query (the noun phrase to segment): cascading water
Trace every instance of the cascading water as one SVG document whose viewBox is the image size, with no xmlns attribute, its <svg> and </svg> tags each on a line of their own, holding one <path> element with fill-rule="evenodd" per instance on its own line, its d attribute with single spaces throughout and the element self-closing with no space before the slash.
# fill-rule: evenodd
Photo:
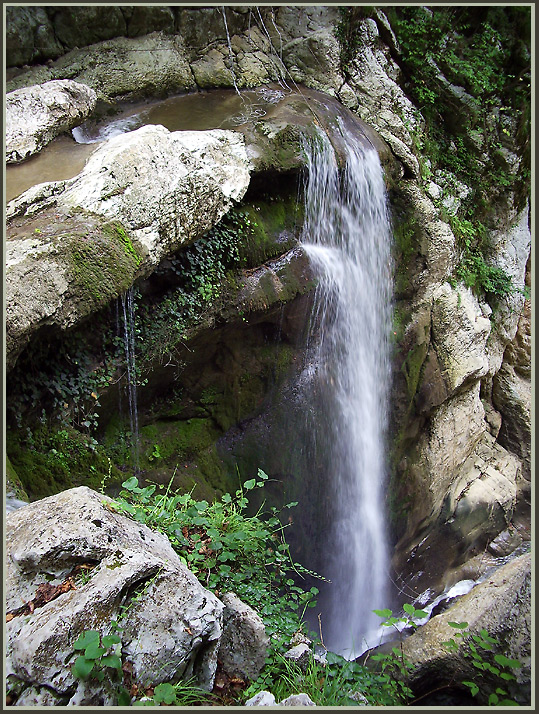
<svg viewBox="0 0 539 714">
<path fill-rule="evenodd" d="M 391 284 L 390 229 L 382 170 L 376 151 L 363 145 L 360 139 L 341 130 L 345 167 L 340 173 L 334 150 L 326 134 L 321 132 L 305 142 L 308 176 L 305 192 L 305 218 L 302 243 L 319 277 L 302 390 L 308 409 L 309 458 L 323 463 L 322 487 L 318 486 L 318 499 L 323 501 L 318 528 L 322 529 L 318 547 L 324 549 L 319 561 L 322 573 L 332 584 L 322 590 L 319 602 L 324 643 L 331 650 L 351 657 L 379 642 L 373 640 L 381 621 L 371 610 L 385 607 L 388 562 L 384 510 L 386 408 L 390 378 L 389 347 Z"/>
<path fill-rule="evenodd" d="M 135 345 L 135 322 L 133 286 L 127 290 L 127 291 L 121 298 L 123 322 L 123 336 L 127 373 L 127 387 L 133 458 L 135 472 L 139 471 L 139 457 L 138 448 L 139 437 L 136 376 Z"/>
</svg>

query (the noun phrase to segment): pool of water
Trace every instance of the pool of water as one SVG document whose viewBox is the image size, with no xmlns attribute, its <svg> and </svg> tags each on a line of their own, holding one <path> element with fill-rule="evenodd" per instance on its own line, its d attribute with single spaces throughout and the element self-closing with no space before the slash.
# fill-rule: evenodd
<svg viewBox="0 0 539 714">
<path fill-rule="evenodd" d="M 6 201 L 8 202 L 36 184 L 72 178 L 82 170 L 87 159 L 100 143 L 114 136 L 134 130 L 148 124 L 161 124 L 171 131 L 185 130 L 234 129 L 248 122 L 264 117 L 270 108 L 291 93 L 278 87 L 263 87 L 253 90 L 242 91 L 240 95 L 231 89 L 215 90 L 179 95 L 167 99 L 117 105 L 114 115 L 89 120 L 72 130 L 71 135 L 60 136 L 48 145 L 38 154 L 23 163 L 6 167 Z"/>
</svg>

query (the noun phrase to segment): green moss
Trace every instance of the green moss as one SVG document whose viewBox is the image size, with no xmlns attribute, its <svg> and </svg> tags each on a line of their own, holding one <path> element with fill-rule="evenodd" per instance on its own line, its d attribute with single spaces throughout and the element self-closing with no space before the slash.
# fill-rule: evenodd
<svg viewBox="0 0 539 714">
<path fill-rule="evenodd" d="M 16 498 L 27 502 L 29 499 L 28 495 L 24 489 L 21 481 L 15 469 L 14 468 L 7 453 L 5 457 L 6 461 L 6 471 L 5 475 L 6 483 L 6 490 L 14 492 Z"/>
<path fill-rule="evenodd" d="M 62 236 L 61 240 L 67 242 L 68 249 L 64 255 L 70 273 L 75 284 L 82 293 L 82 300 L 90 298 L 88 309 L 82 312 L 91 312 L 127 290 L 132 284 L 141 260 L 124 228 L 118 222 L 95 227 L 87 233 L 72 233 L 68 236 Z"/>
<path fill-rule="evenodd" d="M 407 387 L 408 402 L 412 402 L 418 388 L 421 374 L 421 370 L 427 354 L 428 348 L 428 343 L 422 343 L 411 348 L 404 361 L 401 368 L 405 376 Z"/>
<path fill-rule="evenodd" d="M 108 233 L 113 239 L 119 239 L 123 245 L 127 257 L 133 258 L 137 267 L 141 264 L 142 260 L 132 243 L 131 239 L 123 226 L 119 223 L 115 222 L 104 227 L 104 232 Z"/>
<path fill-rule="evenodd" d="M 109 487 L 117 485 L 124 479 L 123 474 L 109 460 L 103 449 L 97 447 L 89 438 L 72 427 L 52 428 L 47 425 L 40 425 L 30 433 L 19 430 L 8 430 L 6 434 L 6 451 L 24 490 L 32 501 L 77 486 L 83 485 L 98 490 L 105 478 Z"/>
<path fill-rule="evenodd" d="M 242 205 L 242 210 L 248 214 L 252 231 L 245 237 L 240 246 L 240 255 L 248 267 L 256 267 L 270 259 L 278 256 L 291 249 L 295 242 L 297 232 L 302 220 L 301 207 L 291 196 L 277 200 L 259 200 Z"/>
</svg>

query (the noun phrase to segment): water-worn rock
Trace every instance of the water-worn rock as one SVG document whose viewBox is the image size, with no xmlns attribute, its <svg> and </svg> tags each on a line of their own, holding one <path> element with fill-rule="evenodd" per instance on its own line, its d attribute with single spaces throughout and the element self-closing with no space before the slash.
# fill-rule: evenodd
<svg viewBox="0 0 539 714">
<path fill-rule="evenodd" d="M 8 90 L 24 87 L 31 83 L 41 84 L 50 80 L 69 77 L 94 89 L 99 99 L 107 101 L 116 98 L 132 98 L 150 96 L 165 96 L 169 93 L 196 88 L 196 82 L 186 58 L 186 51 L 181 36 L 166 34 L 162 32 L 155 32 L 141 37 L 123 37 L 102 41 L 83 49 L 74 49 L 49 65 L 38 66 L 14 78 L 7 83 Z"/>
<path fill-rule="evenodd" d="M 217 663 L 223 605 L 212 593 L 204 589 L 192 573 L 183 565 L 166 537 L 114 511 L 112 500 L 85 487 L 79 487 L 25 506 L 7 516 L 6 585 L 6 610 L 12 612 L 23 606 L 23 614 L 16 614 L 7 624 L 7 650 L 6 673 L 20 679 L 31 688 L 46 687 L 61 698 L 63 705 L 111 705 L 114 699 L 101 686 L 77 680 L 70 670 L 75 656 L 73 644 L 82 632 L 95 629 L 103 635 L 111 633 L 113 619 L 120 623 L 121 655 L 132 670 L 134 681 L 144 685 L 176 680 L 193 675 L 203 687 L 211 689 Z M 59 596 L 43 604 L 37 602 L 37 595 L 63 583 L 68 583 Z M 88 582 L 77 581 L 73 571 L 78 564 L 90 566 Z M 37 605 L 24 610 L 24 605 L 35 600 Z"/>
<path fill-rule="evenodd" d="M 489 236 L 490 251 L 489 262 L 504 270 L 518 290 L 503 297 L 499 302 L 496 314 L 496 326 L 486 348 L 489 364 L 489 374 L 494 375 L 500 368 L 506 347 L 515 337 L 518 327 L 519 319 L 524 306 L 524 296 L 522 292 L 525 285 L 526 266 L 530 255 L 531 237 L 529 221 L 529 207 L 527 206 L 518 214 L 512 211 L 504 217 L 503 223 L 504 227 L 492 232 Z"/>
<path fill-rule="evenodd" d="M 516 677 L 516 682 L 502 681 L 486 672 L 480 675 L 488 685 L 481 684 L 478 696 L 483 704 L 487 704 L 488 694 L 501 685 L 521 705 L 530 704 L 531 622 L 531 554 L 525 554 L 512 560 L 476 586 L 445 612 L 433 618 L 402 643 L 403 655 L 417 668 L 411 673 L 409 682 L 417 695 L 434 690 L 437 686 L 450 685 L 467 680 L 478 681 L 478 670 L 474 667 L 472 658 L 467 658 L 444 647 L 443 642 L 455 637 L 455 631 L 448 622 L 467 622 L 471 634 L 479 634 L 482 629 L 486 629 L 489 635 L 499 641 L 493 652 L 521 661 L 523 667 L 511 671 Z M 483 657 L 488 657 L 487 651 L 482 651 Z"/>
<path fill-rule="evenodd" d="M 245 702 L 245 706 L 272 706 L 272 707 L 277 705 L 274 695 L 264 689 L 263 691 L 259 692 Z"/>
<path fill-rule="evenodd" d="M 423 433 L 418 443 L 418 456 L 411 467 L 422 496 L 418 508 L 423 515 L 437 515 L 458 472 L 471 454 L 485 431 L 484 410 L 479 395 L 480 385 L 477 381 L 472 387 L 447 400 L 434 411 L 428 428 Z"/>
<path fill-rule="evenodd" d="M 297 706 L 299 707 L 316 706 L 316 705 L 307 694 L 301 693 L 296 695 L 292 695 L 286 698 L 279 702 L 278 706 L 282 707 Z"/>
<path fill-rule="evenodd" d="M 64 49 L 55 36 L 52 24 L 44 8 L 32 6 L 6 6 L 5 10 L 6 14 L 5 34 L 6 62 L 8 67 L 25 65 L 39 59 L 44 60 L 51 58 L 55 59 L 63 53 Z"/>
<path fill-rule="evenodd" d="M 522 460 L 525 478 L 529 481 L 531 473 L 531 449 L 532 433 L 531 410 L 531 383 L 530 379 L 520 375 L 514 367 L 504 362 L 494 378 L 492 393 L 493 402 L 502 415 L 502 422 L 500 430 L 500 441 Z"/>
<path fill-rule="evenodd" d="M 13 91 L 6 95 L 6 163 L 18 163 L 38 152 L 55 137 L 83 122 L 95 108 L 97 98 L 95 92 L 88 86 L 71 80 L 63 79 Z"/>
<path fill-rule="evenodd" d="M 471 380 L 476 379 L 486 374 L 488 370 L 488 360 L 485 353 L 485 345 L 491 330 L 491 323 L 488 317 L 484 317 L 477 299 L 469 289 L 461 287 L 454 289 L 448 283 L 444 283 L 433 292 L 433 304 L 431 313 L 432 325 L 432 342 L 443 371 L 449 395 Z"/>
<path fill-rule="evenodd" d="M 204 234 L 244 195 L 250 180 L 250 168 L 242 136 L 234 132 L 218 130 L 206 132 L 168 132 L 163 126 L 146 126 L 138 130 L 109 140 L 98 148 L 79 175 L 70 180 L 38 185 L 24 193 L 8 205 L 6 293 L 8 306 L 6 335 L 7 361 L 11 366 L 33 332 L 44 324 L 54 324 L 63 329 L 71 326 L 125 291 L 137 276 L 147 274 L 167 255 Z"/>
<path fill-rule="evenodd" d="M 386 16 L 378 9 L 376 19 L 366 19 L 361 22 L 362 47 L 350 64 L 349 70 L 350 74 L 347 83 L 357 97 L 358 106 L 355 110 L 362 119 L 374 127 L 391 147 L 393 152 L 403 164 L 409 176 L 419 177 L 420 172 L 418 160 L 413 149 L 412 132 L 418 123 L 413 106 L 399 84 L 400 71 L 389 50 L 380 40 L 380 26 L 388 25 Z"/>
<path fill-rule="evenodd" d="M 222 595 L 221 600 L 225 606 L 223 614 L 223 633 L 221 638 L 218 656 L 224 670 L 229 676 L 236 676 L 246 680 L 255 680 L 264 666 L 267 651 L 269 644 L 269 638 L 266 634 L 264 623 L 258 614 L 251 608 L 240 600 L 235 593 L 230 592 Z"/>
</svg>

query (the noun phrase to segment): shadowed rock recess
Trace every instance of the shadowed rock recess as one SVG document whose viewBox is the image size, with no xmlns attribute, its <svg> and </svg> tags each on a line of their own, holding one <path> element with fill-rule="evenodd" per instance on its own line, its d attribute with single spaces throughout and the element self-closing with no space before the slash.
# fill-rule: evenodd
<svg viewBox="0 0 539 714">
<path fill-rule="evenodd" d="M 448 622 L 469 622 L 471 635 L 488 629 L 501 653 L 523 664 L 506 688 L 519 705 L 530 704 L 530 577 L 531 451 L 530 8 L 303 6 L 150 7 L 138 6 L 6 7 L 6 177 L 9 200 L 6 210 L 6 474 L 7 514 L 7 672 L 15 705 L 114 705 L 114 694 L 96 681 L 73 677 L 74 641 L 87 629 L 111 636 L 110 622 L 123 618 L 117 653 L 134 680 L 155 685 L 190 678 L 210 692 L 219 676 L 255 682 L 272 645 L 259 614 L 232 592 L 215 594 L 199 583 L 163 535 L 115 512 L 112 499 L 131 476 L 212 502 L 264 469 L 267 506 L 300 501 L 289 532 L 292 551 L 309 568 L 317 568 L 319 490 L 331 477 L 317 461 L 302 469 L 300 439 L 314 406 L 298 402 L 310 352 L 308 335 L 317 335 L 317 271 L 302 244 L 307 170 L 306 140 L 322 130 L 329 136 L 343 174 L 348 138 L 379 152 L 391 223 L 392 331 L 384 504 L 391 557 L 386 608 L 423 607 L 465 580 L 472 588 L 402 642 L 404 654 L 417 668 L 406 680 L 418 702 L 434 688 L 448 691 L 474 676 L 471 660 L 442 646 L 452 636 Z M 248 705 L 275 705 L 274 694 L 260 691 Z M 91 577 L 80 587 L 73 584 L 83 565 Z M 281 706 L 314 704 L 305 694 Z M 481 691 L 471 704 L 488 703 Z"/>
</svg>

